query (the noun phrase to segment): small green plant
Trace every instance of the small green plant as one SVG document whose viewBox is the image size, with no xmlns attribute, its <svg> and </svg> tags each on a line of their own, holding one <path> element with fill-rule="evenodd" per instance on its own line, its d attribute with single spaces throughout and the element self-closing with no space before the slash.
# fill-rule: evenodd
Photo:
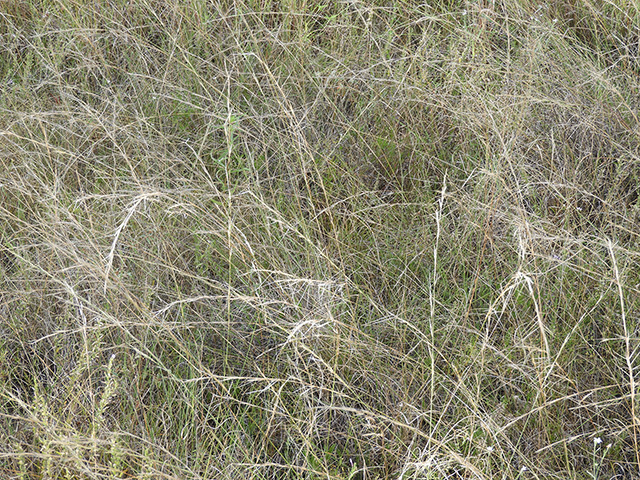
<svg viewBox="0 0 640 480">
<path fill-rule="evenodd" d="M 593 440 L 593 452 L 592 457 L 593 461 L 592 466 L 592 471 L 588 474 L 594 480 L 599 480 L 603 461 L 612 446 L 611 442 L 605 446 L 603 450 L 602 445 L 603 442 L 601 437 L 595 437 Z"/>
</svg>

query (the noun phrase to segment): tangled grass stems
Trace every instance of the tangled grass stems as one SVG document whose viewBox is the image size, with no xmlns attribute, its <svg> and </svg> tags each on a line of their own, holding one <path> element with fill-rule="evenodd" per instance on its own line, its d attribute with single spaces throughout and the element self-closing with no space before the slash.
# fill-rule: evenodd
<svg viewBox="0 0 640 480">
<path fill-rule="evenodd" d="M 0 4 L 0 394 L 0 476 L 10 478 L 350 479 L 505 478 L 632 478 L 638 475 L 636 381 L 639 290 L 638 251 L 638 9 L 628 0 L 599 5 L 570 2 L 535 5 L 521 0 L 414 2 L 327 2 L 48 0 Z"/>
</svg>

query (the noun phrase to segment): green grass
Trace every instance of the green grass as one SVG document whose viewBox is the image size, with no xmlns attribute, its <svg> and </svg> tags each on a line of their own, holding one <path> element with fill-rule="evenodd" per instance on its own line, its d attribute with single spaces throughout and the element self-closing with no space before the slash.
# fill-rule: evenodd
<svg viewBox="0 0 640 480">
<path fill-rule="evenodd" d="M 640 414 L 637 379 L 640 315 L 638 52 L 640 11 L 631 1 L 530 3 L 524 0 L 412 2 L 133 0 L 35 0 L 0 2 L 0 477 L 20 479 L 417 479 L 636 478 L 640 473 Z"/>
</svg>

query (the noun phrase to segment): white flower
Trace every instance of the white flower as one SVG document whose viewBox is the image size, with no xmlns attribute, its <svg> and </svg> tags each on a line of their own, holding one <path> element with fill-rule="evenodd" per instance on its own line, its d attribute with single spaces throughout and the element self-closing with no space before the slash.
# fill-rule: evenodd
<svg viewBox="0 0 640 480">
<path fill-rule="evenodd" d="M 600 437 L 596 437 L 595 439 L 594 437 L 594 446 L 600 445 L 602 443 L 602 439 Z"/>
<path fill-rule="evenodd" d="M 490 453 L 491 453 L 495 450 L 494 449 L 492 446 L 488 446 L 487 448 L 487 452 Z"/>
</svg>

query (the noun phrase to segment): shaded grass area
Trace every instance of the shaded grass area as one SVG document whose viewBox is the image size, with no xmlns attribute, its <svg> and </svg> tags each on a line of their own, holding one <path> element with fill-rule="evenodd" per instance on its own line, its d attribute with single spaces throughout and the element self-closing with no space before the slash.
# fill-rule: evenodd
<svg viewBox="0 0 640 480">
<path fill-rule="evenodd" d="M 640 274 L 638 267 L 638 11 L 632 2 L 531 4 L 522 0 L 470 2 L 330 2 L 82 1 L 44 0 L 0 3 L 0 467 L 6 478 L 244 478 L 248 479 L 633 478 L 638 475 L 637 339 Z"/>
</svg>

